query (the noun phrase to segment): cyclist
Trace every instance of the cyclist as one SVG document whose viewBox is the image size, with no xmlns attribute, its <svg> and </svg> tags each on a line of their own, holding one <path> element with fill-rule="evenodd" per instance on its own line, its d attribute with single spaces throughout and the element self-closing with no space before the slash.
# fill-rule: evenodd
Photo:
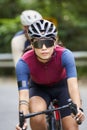
<svg viewBox="0 0 87 130">
<path fill-rule="evenodd" d="M 80 99 L 80 95 L 78 87 L 77 78 L 77 74 L 76 70 L 75 61 L 72 52 L 66 48 L 60 46 L 56 44 L 57 40 L 57 31 L 55 26 L 52 22 L 45 20 L 40 20 L 30 25 L 29 28 L 28 32 L 30 37 L 31 37 L 32 50 L 28 51 L 21 57 L 16 66 L 16 72 L 18 85 L 19 93 L 19 111 L 23 111 L 24 115 L 28 113 L 28 108 L 30 113 L 35 112 L 46 110 L 51 100 L 56 99 L 54 98 L 58 99 L 59 106 L 62 106 L 66 104 L 68 99 L 71 98 L 74 103 L 77 104 L 78 111 L 77 115 L 73 118 L 72 119 L 71 112 L 68 108 L 61 110 L 60 111 L 61 116 L 62 120 L 63 130 L 78 130 L 78 126 L 76 122 L 78 120 L 83 121 L 84 119 L 84 113 L 83 113 L 81 104 Z M 32 130 L 47 130 L 46 120 L 45 115 L 41 115 L 33 117 L 30 120 L 30 125 Z M 17 130 L 21 130 L 19 126 L 17 124 L 16 129 Z M 24 126 L 25 127 L 26 125 L 26 120 Z"/>
<path fill-rule="evenodd" d="M 21 23 L 23 26 L 23 30 L 18 32 L 19 33 L 15 33 L 17 34 L 12 38 L 11 45 L 12 50 L 13 58 L 15 64 L 15 66 L 17 62 L 20 57 L 23 53 L 24 49 L 30 45 L 29 36 L 28 38 L 27 32 L 28 26 L 32 24 L 34 22 L 38 20 L 42 19 L 42 17 L 40 13 L 36 11 L 32 10 L 26 10 L 22 12 L 20 16 Z"/>
</svg>

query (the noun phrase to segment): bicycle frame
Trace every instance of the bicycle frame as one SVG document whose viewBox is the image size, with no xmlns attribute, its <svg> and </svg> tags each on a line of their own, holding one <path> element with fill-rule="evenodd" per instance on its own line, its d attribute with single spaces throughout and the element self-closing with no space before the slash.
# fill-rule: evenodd
<svg viewBox="0 0 87 130">
<path fill-rule="evenodd" d="M 54 112 L 55 120 L 56 124 L 55 122 L 56 128 L 56 130 L 61 130 L 62 129 L 61 118 L 59 110 L 55 111 Z M 58 101 L 56 100 L 54 100 L 53 103 L 54 108 L 58 108 Z"/>
</svg>

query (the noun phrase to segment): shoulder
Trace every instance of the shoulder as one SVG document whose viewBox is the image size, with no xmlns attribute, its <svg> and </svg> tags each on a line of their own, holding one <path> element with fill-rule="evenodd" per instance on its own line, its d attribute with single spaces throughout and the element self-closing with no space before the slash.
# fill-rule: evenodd
<svg viewBox="0 0 87 130">
<path fill-rule="evenodd" d="M 20 42 L 18 43 L 22 42 L 25 42 L 26 41 L 26 37 L 25 36 L 24 31 L 19 31 L 19 33 L 18 31 L 12 39 L 11 41 L 12 45 L 14 43 Z"/>
<path fill-rule="evenodd" d="M 35 55 L 33 50 L 30 50 L 26 52 L 22 55 L 22 59 L 25 60 L 35 57 L 33 56 Z"/>
<path fill-rule="evenodd" d="M 65 50 L 65 48 L 58 45 L 56 45 L 54 50 L 56 51 L 56 54 L 61 55 L 62 55 L 62 54 Z"/>
<path fill-rule="evenodd" d="M 20 74 L 27 73 L 29 72 L 29 68 L 25 61 L 20 58 L 17 63 L 16 66 L 16 74 Z"/>
<path fill-rule="evenodd" d="M 16 37 L 24 34 L 24 30 L 22 30 L 18 32 L 13 36 Z"/>
<path fill-rule="evenodd" d="M 64 49 L 66 50 L 62 53 L 62 60 L 63 64 L 67 64 L 65 63 L 71 64 L 75 63 L 75 59 L 72 51 L 68 49 Z"/>
<path fill-rule="evenodd" d="M 66 48 L 63 52 L 63 56 L 68 57 L 74 57 L 73 52 L 71 50 L 67 49 Z"/>
<path fill-rule="evenodd" d="M 14 39 L 25 36 L 25 34 L 23 30 L 22 30 L 18 32 L 13 36 L 12 40 L 13 39 Z"/>
<path fill-rule="evenodd" d="M 67 57 L 68 56 L 72 56 L 73 57 L 74 56 L 72 51 L 64 47 L 57 45 L 55 47 L 55 51 L 59 53 L 57 54 L 61 54 L 63 56 Z"/>
</svg>

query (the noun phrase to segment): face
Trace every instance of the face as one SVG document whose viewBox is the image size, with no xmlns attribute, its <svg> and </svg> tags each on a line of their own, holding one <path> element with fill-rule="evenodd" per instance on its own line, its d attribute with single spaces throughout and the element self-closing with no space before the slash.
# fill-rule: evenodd
<svg viewBox="0 0 87 130">
<path fill-rule="evenodd" d="M 48 62 L 52 55 L 54 51 L 54 45 L 55 47 L 54 43 L 55 41 L 51 39 L 47 40 L 48 39 L 41 39 L 43 40 L 39 40 L 33 43 L 32 46 L 33 44 L 33 48 L 35 52 L 35 53 L 37 56 L 38 60 L 44 63 Z"/>
</svg>

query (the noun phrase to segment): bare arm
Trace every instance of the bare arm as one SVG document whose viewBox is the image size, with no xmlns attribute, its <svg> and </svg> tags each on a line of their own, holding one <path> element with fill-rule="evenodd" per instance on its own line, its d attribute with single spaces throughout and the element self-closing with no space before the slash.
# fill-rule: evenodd
<svg viewBox="0 0 87 130">
<path fill-rule="evenodd" d="M 22 113 L 27 114 L 29 111 L 29 91 L 27 90 L 20 90 L 19 93 L 19 111 L 24 112 Z"/>
<path fill-rule="evenodd" d="M 80 92 L 79 91 L 77 79 L 78 78 L 74 77 L 72 78 L 68 78 L 67 82 L 68 84 L 68 88 L 70 96 L 70 97 L 75 104 L 77 104 L 77 105 L 79 108 L 82 107 L 81 104 Z"/>
</svg>

